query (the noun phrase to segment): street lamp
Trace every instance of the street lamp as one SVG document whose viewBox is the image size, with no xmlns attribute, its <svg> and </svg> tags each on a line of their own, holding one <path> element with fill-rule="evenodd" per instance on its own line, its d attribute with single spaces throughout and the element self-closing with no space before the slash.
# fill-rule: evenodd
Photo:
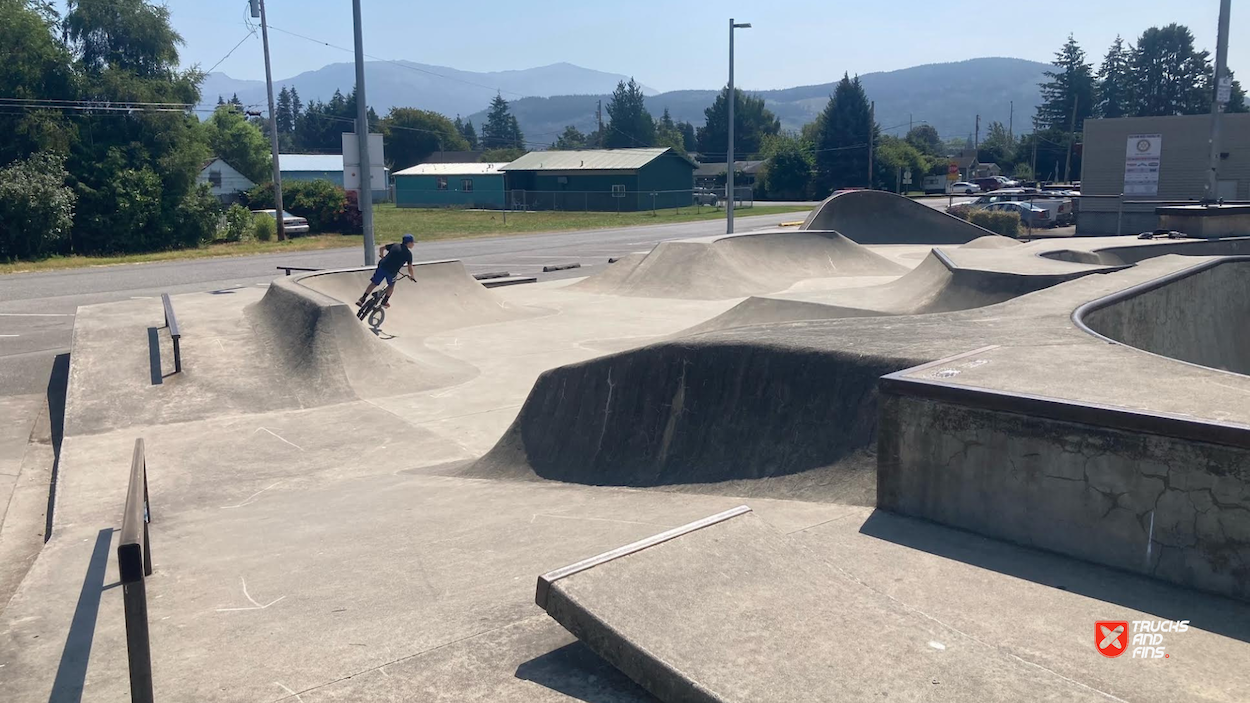
<svg viewBox="0 0 1250 703">
<path fill-rule="evenodd" d="M 734 158 L 734 105 L 736 101 L 736 95 L 734 85 L 734 30 L 740 28 L 751 28 L 751 23 L 735 23 L 732 17 L 729 21 L 729 64 L 728 87 L 728 140 L 727 163 L 727 187 L 726 191 L 727 199 L 726 211 L 727 215 L 727 234 L 732 234 L 734 230 Z"/>
</svg>

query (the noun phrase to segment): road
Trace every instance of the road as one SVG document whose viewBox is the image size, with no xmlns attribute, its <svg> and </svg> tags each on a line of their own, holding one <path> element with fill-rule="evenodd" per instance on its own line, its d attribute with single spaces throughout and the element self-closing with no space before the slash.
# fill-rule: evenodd
<svg viewBox="0 0 1250 703">
<path fill-rule="evenodd" d="M 79 306 L 172 293 L 202 292 L 264 283 L 279 275 L 276 266 L 287 265 L 311 268 L 342 268 L 363 265 L 363 252 L 349 248 L 284 254 L 162 262 L 0 276 L 0 396 L 41 392 L 46 385 L 54 356 L 68 351 L 75 312 Z M 606 266 L 607 258 L 649 249 L 660 241 L 719 234 L 725 230 L 723 220 L 586 231 L 547 233 L 418 243 L 413 252 L 417 260 L 461 259 L 472 273 L 506 271 L 516 274 L 539 274 L 546 278 L 590 275 Z M 801 219 L 805 212 L 751 217 L 746 211 L 736 219 L 736 231 L 743 232 Z M 543 265 L 580 263 L 583 268 L 543 276 Z"/>
</svg>

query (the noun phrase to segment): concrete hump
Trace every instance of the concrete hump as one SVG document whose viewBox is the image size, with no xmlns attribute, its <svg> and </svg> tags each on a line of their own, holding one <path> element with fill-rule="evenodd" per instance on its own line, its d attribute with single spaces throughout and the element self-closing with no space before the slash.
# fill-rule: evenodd
<svg viewBox="0 0 1250 703">
<path fill-rule="evenodd" d="M 999 237 L 995 233 L 903 196 L 883 191 L 863 191 L 838 192 L 825 200 L 810 213 L 800 230 L 835 231 L 861 245 L 898 244 L 965 244 L 986 236 Z"/>
<path fill-rule="evenodd" d="M 775 530 L 744 505 L 540 576 L 535 601 L 553 618 L 613 666 L 665 703 L 775 703 L 878 700 L 936 701 L 1046 700 L 1079 701 L 1107 700 L 1099 692 L 1010 655 L 995 645 L 972 638 L 871 588 Z"/>
<path fill-rule="evenodd" d="M 606 271 L 573 285 L 571 289 L 594 293 L 628 296 L 688 299 L 726 299 L 783 290 L 804 279 L 833 277 L 902 275 L 908 269 L 834 232 L 779 231 L 662 242 L 646 255 L 630 255 L 609 266 Z"/>
<path fill-rule="evenodd" d="M 536 316 L 548 312 L 508 304 L 497 294 L 472 277 L 458 259 L 415 263 L 416 285 L 406 280 L 398 282 L 391 308 L 385 310 L 381 326 L 389 335 L 407 337 L 432 334 L 465 327 L 502 322 Z M 352 269 L 320 272 L 296 277 L 300 285 L 352 306 L 366 288 L 373 273 L 373 268 Z"/>
</svg>

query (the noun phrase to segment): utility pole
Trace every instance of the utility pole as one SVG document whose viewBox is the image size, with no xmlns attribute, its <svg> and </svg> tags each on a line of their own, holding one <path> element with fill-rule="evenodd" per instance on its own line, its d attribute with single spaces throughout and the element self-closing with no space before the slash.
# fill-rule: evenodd
<svg viewBox="0 0 1250 703">
<path fill-rule="evenodd" d="M 1223 92 L 1224 82 L 1227 77 L 1227 61 L 1231 0 L 1221 0 L 1217 40 L 1216 63 L 1213 83 L 1215 92 L 1212 100 L 1211 115 L 1210 157 L 1208 178 L 1204 200 L 1210 202 L 1218 199 L 1218 172 L 1220 157 L 1221 123 L 1221 113 L 1230 93 Z M 1231 93 L 1231 80 L 1227 86 Z"/>
<path fill-rule="evenodd" d="M 1014 101 L 1009 101 L 1009 141 L 1014 142 Z"/>
<path fill-rule="evenodd" d="M 259 0 L 258 9 L 261 22 L 266 79 L 269 114 L 269 128 L 271 140 L 276 230 L 277 241 L 285 241 L 284 210 L 281 185 L 281 174 L 279 160 L 279 136 L 277 131 L 275 103 L 272 86 L 272 78 L 265 6 L 264 0 Z M 257 16 L 254 11 L 253 17 Z"/>
<path fill-rule="evenodd" d="M 1033 175 L 1033 179 L 1040 182 L 1042 180 L 1037 172 L 1038 137 L 1035 129 L 1033 143 L 1033 148 L 1031 168 Z"/>
<path fill-rule="evenodd" d="M 369 128 L 365 84 L 364 57 L 362 35 L 361 0 L 353 0 L 357 113 L 356 128 L 358 141 L 360 178 L 359 182 L 358 203 L 362 216 L 365 264 L 371 266 L 376 265 L 376 254 L 374 242 L 372 203 L 371 164 L 368 147 Z"/>
<path fill-rule="evenodd" d="M 868 141 L 868 174 L 867 187 L 871 190 L 873 186 L 873 169 L 875 120 L 875 101 L 870 102 L 870 115 Z"/>
<path fill-rule="evenodd" d="M 1079 100 L 1079 96 L 1074 96 L 1074 102 L 1073 111 L 1070 124 L 1069 141 L 1065 162 L 1064 183 L 1070 183 L 1070 169 L 1072 152 L 1075 139 L 1075 125 Z"/>
<path fill-rule="evenodd" d="M 734 231 L 734 203 L 735 199 L 734 182 L 734 107 L 736 100 L 736 96 L 734 84 L 734 30 L 738 28 L 751 28 L 750 23 L 735 23 L 731 17 L 729 23 L 729 60 L 727 105 L 728 109 L 728 134 L 726 187 L 726 232 L 731 235 Z"/>
<path fill-rule="evenodd" d="M 977 113 L 975 124 L 974 150 L 974 155 L 979 149 L 979 133 L 980 117 Z"/>
</svg>

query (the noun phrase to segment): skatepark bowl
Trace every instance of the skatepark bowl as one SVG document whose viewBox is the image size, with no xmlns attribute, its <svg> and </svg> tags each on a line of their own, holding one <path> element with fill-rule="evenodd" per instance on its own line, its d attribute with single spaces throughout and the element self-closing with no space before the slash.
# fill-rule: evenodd
<svg viewBox="0 0 1250 703">
<path fill-rule="evenodd" d="M 154 699 L 201 701 L 999 701 L 1250 701 L 1250 372 L 1250 238 L 1144 240 L 1108 237 L 1016 242 L 888 192 L 850 191 L 825 200 L 800 226 L 660 243 L 589 276 L 487 290 L 455 259 L 417 263 L 415 284 L 401 283 L 389 308 L 358 321 L 353 304 L 372 273 L 365 269 L 308 272 L 214 294 L 174 295 L 184 369 L 175 374 L 159 301 L 147 298 L 78 308 L 48 540 L 34 544 L 0 524 L 0 555 L 16 555 L 0 577 L 0 701 L 124 701 L 131 686 L 124 592 L 135 597 L 113 556 L 128 494 L 132 543 L 142 492 L 130 482 L 132 450 L 141 439 L 151 508 L 144 588 Z"/>
</svg>

